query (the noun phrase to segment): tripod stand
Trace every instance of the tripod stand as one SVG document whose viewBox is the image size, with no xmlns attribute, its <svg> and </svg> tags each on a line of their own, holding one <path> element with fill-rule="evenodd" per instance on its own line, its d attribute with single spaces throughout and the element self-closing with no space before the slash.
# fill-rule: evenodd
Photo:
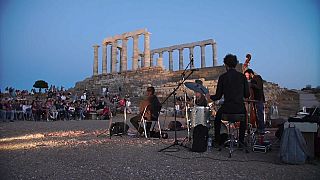
<svg viewBox="0 0 320 180">
<path fill-rule="evenodd" d="M 191 69 L 190 73 L 188 74 L 186 78 L 184 78 L 185 74 L 186 71 L 188 67 L 192 62 L 193 61 L 192 59 L 182 74 L 183 79 L 182 80 L 177 86 L 167 97 L 161 104 L 164 104 L 173 94 L 174 101 L 173 99 L 174 106 L 172 107 L 175 107 L 176 103 L 176 92 L 185 81 L 192 75 L 194 71 L 197 71 L 197 69 Z M 183 143 L 179 144 L 179 143 L 177 139 L 177 130 L 176 126 L 177 122 L 176 118 L 177 112 L 176 108 L 174 108 L 174 132 L 174 141 L 172 145 L 169 145 L 169 146 L 159 150 L 158 152 L 161 152 L 172 147 L 176 145 L 183 145 L 181 144 Z"/>
</svg>

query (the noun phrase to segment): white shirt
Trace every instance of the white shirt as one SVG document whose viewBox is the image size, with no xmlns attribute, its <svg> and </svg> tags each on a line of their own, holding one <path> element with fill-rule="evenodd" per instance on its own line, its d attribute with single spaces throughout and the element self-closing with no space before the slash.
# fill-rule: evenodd
<svg viewBox="0 0 320 180">
<path fill-rule="evenodd" d="M 81 100 L 86 100 L 86 95 L 84 93 L 81 97 Z"/>
<path fill-rule="evenodd" d="M 126 106 L 129 107 L 131 105 L 131 101 L 127 100 L 126 102 Z"/>
<path fill-rule="evenodd" d="M 31 105 L 23 105 L 22 108 L 23 112 L 25 113 L 28 108 L 31 108 Z"/>
<path fill-rule="evenodd" d="M 66 100 L 66 96 L 62 95 L 61 98 L 61 100 Z"/>
</svg>

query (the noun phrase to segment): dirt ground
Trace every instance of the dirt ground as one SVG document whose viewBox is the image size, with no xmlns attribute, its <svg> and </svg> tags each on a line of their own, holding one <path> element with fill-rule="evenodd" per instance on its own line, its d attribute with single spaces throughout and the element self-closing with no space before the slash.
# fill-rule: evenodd
<svg viewBox="0 0 320 180">
<path fill-rule="evenodd" d="M 220 151 L 215 150 L 202 153 L 192 152 L 180 144 L 187 145 L 183 141 L 187 135 L 187 130 L 177 131 L 177 142 L 173 131 L 166 131 L 169 135 L 169 139 L 149 139 L 132 136 L 109 136 L 105 133 L 110 121 L 104 120 L 84 120 L 82 121 L 64 121 L 48 122 L 16 121 L 11 123 L 5 122 L 0 122 L 0 179 L 122 179 L 246 179 L 320 179 L 320 160 L 314 160 L 302 165 L 290 165 L 281 163 L 278 156 L 279 142 L 272 136 L 267 137 L 273 142 L 272 150 L 266 153 L 254 152 L 235 151 L 231 158 L 228 158 L 228 149 L 224 148 Z M 161 117 L 161 123 L 166 127 L 173 117 Z M 123 116 L 119 114 L 112 120 L 117 121 L 123 121 Z M 130 127 L 129 132 L 135 134 L 134 128 Z M 158 151 L 171 145 L 173 146 L 161 152 Z M 269 129 L 273 134 L 275 129 Z M 185 121 L 179 118 L 181 122 Z"/>
<path fill-rule="evenodd" d="M 128 135 L 118 136 L 108 136 L 109 120 L 58 121 L 42 122 L 26 121 L 4 122 L 0 121 L 0 179 L 74 179 L 194 179 L 320 179 L 320 163 L 319 159 L 308 160 L 304 165 L 290 165 L 282 163 L 279 158 L 279 149 L 280 143 L 274 135 L 277 128 L 269 128 L 265 139 L 271 142 L 271 150 L 265 153 L 261 152 L 253 152 L 251 148 L 248 153 L 238 150 L 233 153 L 231 158 L 228 157 L 228 149 L 224 148 L 220 151 L 214 150 L 201 153 L 192 152 L 184 146 L 190 146 L 186 138 L 188 134 L 188 130 L 172 131 L 165 131 L 169 135 L 169 139 L 149 139 L 135 136 L 136 131 L 132 127 L 128 120 L 134 115 L 128 115 L 127 122 L 130 126 Z M 279 121 L 285 120 L 299 110 L 299 95 L 293 91 L 286 91 L 278 103 L 279 115 Z M 174 118 L 166 116 L 161 116 L 160 121 L 164 130 Z M 125 117 L 121 114 L 117 114 L 112 121 L 123 122 Z M 186 124 L 185 119 L 177 118 L 182 124 Z M 278 123 L 275 119 L 272 123 L 273 127 Z"/>
</svg>

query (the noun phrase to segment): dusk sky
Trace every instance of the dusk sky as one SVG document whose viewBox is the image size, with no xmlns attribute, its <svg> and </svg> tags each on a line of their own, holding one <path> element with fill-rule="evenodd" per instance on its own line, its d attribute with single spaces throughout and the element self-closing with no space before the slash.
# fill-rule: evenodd
<svg viewBox="0 0 320 180">
<path fill-rule="evenodd" d="M 30 90 L 35 81 L 41 79 L 51 84 L 68 88 L 73 87 L 77 81 L 81 81 L 88 77 L 92 76 L 93 56 L 93 44 L 101 44 L 104 38 L 145 28 L 152 33 L 150 37 L 150 45 L 152 49 L 210 39 L 216 40 L 217 44 L 218 65 L 222 65 L 224 56 L 229 53 L 237 55 L 239 62 L 244 63 L 246 53 L 251 53 L 252 57 L 250 68 L 257 72 L 267 81 L 276 83 L 283 87 L 300 89 L 307 85 L 320 86 L 320 0 L 314 0 L 218 0 L 200 0 L 196 1 L 178 0 L 160 0 L 154 1 L 148 0 L 57 0 L 0 0 L 0 87 L 2 91 L 8 86 L 18 89 L 25 89 Z M 194 56 L 196 67 L 200 67 L 200 48 L 196 47 Z M 213 62 L 208 47 L 206 61 L 208 66 Z M 99 71 L 101 72 L 102 49 L 99 48 Z M 143 36 L 139 38 L 139 49 L 143 52 Z M 132 51 L 128 51 L 129 69 L 132 55 Z M 174 59 L 177 65 L 178 59 L 178 53 L 174 52 Z M 132 38 L 128 43 L 128 48 L 132 48 Z M 184 55 L 184 62 L 188 61 L 188 56 Z M 189 54 L 186 49 L 183 54 Z M 167 61 L 163 64 L 168 67 Z"/>
</svg>

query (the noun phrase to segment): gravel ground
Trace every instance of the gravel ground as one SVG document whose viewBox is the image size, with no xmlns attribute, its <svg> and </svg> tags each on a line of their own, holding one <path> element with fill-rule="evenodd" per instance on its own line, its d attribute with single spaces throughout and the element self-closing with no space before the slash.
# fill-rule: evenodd
<svg viewBox="0 0 320 180">
<path fill-rule="evenodd" d="M 176 145 L 162 152 L 158 151 L 174 143 L 174 132 L 169 132 L 169 139 L 148 139 L 129 136 L 112 136 L 111 139 L 104 133 L 108 126 L 109 121 L 99 120 L 78 121 L 32 122 L 28 121 L 0 122 L 0 179 L 7 179 L 122 179 L 235 179 L 320 179 L 320 163 L 318 159 L 303 165 L 288 165 L 280 162 L 278 156 L 278 149 L 276 145 L 270 152 L 264 153 L 235 151 L 232 158 L 228 158 L 228 149 L 224 149 L 220 152 L 215 150 L 211 152 L 195 153 L 180 145 Z M 187 131 L 177 131 L 179 143 L 187 136 Z M 121 115 L 117 115 L 113 121 L 122 121 Z M 166 122 L 173 120 L 169 118 Z M 134 132 L 131 127 L 129 131 Z"/>
</svg>

